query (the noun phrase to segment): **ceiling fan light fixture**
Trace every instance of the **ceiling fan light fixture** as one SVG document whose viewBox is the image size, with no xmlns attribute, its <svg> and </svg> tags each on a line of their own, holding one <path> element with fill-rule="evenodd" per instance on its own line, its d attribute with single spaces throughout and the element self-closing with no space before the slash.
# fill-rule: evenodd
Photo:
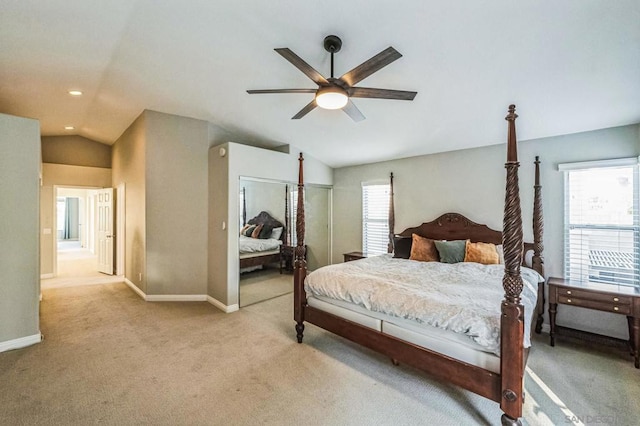
<svg viewBox="0 0 640 426">
<path fill-rule="evenodd" d="M 318 90 L 317 94 L 315 99 L 318 106 L 324 109 L 340 109 L 347 105 L 348 100 L 348 96 L 346 91 L 340 87 L 334 86 L 327 86 L 329 87 L 324 87 Z"/>
</svg>

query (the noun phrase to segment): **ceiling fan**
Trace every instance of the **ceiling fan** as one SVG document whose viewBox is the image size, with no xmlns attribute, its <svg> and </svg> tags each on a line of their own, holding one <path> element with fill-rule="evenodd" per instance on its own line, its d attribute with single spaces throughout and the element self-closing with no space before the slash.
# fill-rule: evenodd
<svg viewBox="0 0 640 426">
<path fill-rule="evenodd" d="M 315 93 L 315 98 L 291 118 L 300 119 L 318 106 L 325 109 L 341 109 L 356 122 L 363 121 L 365 117 L 349 98 L 373 98 L 382 99 L 413 100 L 418 92 L 372 88 L 354 87 L 357 83 L 389 64 L 403 56 L 391 46 L 338 78 L 334 78 L 334 54 L 340 51 L 342 44 L 341 39 L 333 34 L 324 38 L 324 47 L 331 55 L 331 78 L 326 78 L 288 48 L 279 48 L 273 49 L 277 52 L 317 84 L 320 88 L 314 89 L 280 89 L 246 90 L 250 94 L 299 93 Z"/>
</svg>

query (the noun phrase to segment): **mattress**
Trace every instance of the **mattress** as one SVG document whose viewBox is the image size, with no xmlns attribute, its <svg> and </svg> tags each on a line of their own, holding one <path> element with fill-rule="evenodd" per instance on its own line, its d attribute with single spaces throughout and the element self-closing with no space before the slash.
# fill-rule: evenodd
<svg viewBox="0 0 640 426">
<path fill-rule="evenodd" d="M 461 339 L 466 339 L 482 347 L 485 352 L 500 355 L 500 332 L 501 302 L 504 297 L 502 282 L 504 265 L 485 265 L 469 262 L 446 264 L 438 262 L 421 262 L 404 259 L 393 259 L 389 254 L 360 260 L 324 267 L 309 274 L 305 281 L 305 289 L 308 296 L 346 303 L 370 312 L 370 316 L 386 315 L 386 322 L 411 330 L 435 328 L 459 334 Z M 543 282 L 543 278 L 535 271 L 522 267 L 524 286 L 521 299 L 526 311 L 524 345 L 530 347 L 529 333 L 532 313 L 536 304 L 538 282 Z"/>
<path fill-rule="evenodd" d="M 360 306 L 320 296 L 316 297 L 311 296 L 307 298 L 308 305 L 361 325 L 419 346 L 467 363 L 496 373 L 500 373 L 500 358 L 495 354 L 488 352 L 483 348 L 469 339 L 457 333 L 433 327 L 425 327 L 407 320 L 391 317 L 387 315 L 370 311 Z"/>
<path fill-rule="evenodd" d="M 279 249 L 275 249 L 277 250 L 271 250 L 259 252 L 244 253 L 240 253 L 240 259 L 244 259 L 258 257 L 264 256 L 268 255 L 279 254 Z"/>
</svg>

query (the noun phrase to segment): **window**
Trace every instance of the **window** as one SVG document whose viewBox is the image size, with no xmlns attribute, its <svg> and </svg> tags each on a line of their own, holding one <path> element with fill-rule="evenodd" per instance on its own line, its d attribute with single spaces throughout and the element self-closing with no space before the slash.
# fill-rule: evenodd
<svg viewBox="0 0 640 426">
<path fill-rule="evenodd" d="M 390 184 L 376 184 L 362 183 L 362 204 L 363 218 L 362 222 L 363 230 L 363 239 L 362 246 L 363 252 L 370 254 L 382 254 L 387 252 L 389 239 L 388 216 L 389 210 Z"/>
<path fill-rule="evenodd" d="M 297 185 L 289 185 L 288 187 L 289 195 L 289 219 L 290 223 L 285 225 L 288 229 L 289 235 L 288 241 L 290 246 L 297 246 L 297 234 L 296 227 L 297 219 L 298 189 Z"/>
<path fill-rule="evenodd" d="M 584 163 L 563 164 L 558 168 L 565 173 L 565 215 L 564 244 L 565 278 L 583 282 L 587 281 L 639 287 L 640 239 L 638 185 L 638 160 L 634 158 Z"/>
</svg>

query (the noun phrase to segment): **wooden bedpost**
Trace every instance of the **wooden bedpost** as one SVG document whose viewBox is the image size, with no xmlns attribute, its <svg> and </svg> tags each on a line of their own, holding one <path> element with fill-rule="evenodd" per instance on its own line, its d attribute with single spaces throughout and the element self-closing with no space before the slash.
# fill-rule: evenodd
<svg viewBox="0 0 640 426">
<path fill-rule="evenodd" d="M 520 274 L 523 252 L 523 234 L 518 179 L 518 167 L 515 121 L 518 116 L 515 112 L 515 105 L 510 105 L 508 114 L 505 118 L 508 122 L 508 139 L 507 160 L 505 167 L 507 171 L 503 229 L 503 244 L 505 264 L 505 274 L 503 280 L 505 296 L 501 306 L 501 394 L 500 407 L 504 413 L 501 419 L 502 425 L 521 425 L 520 418 L 522 414 L 523 394 L 524 358 L 523 338 L 524 334 L 524 308 L 520 301 L 520 297 L 523 287 L 523 282 Z"/>
<path fill-rule="evenodd" d="M 533 218 L 533 232 L 534 244 L 533 242 L 534 254 L 532 260 L 532 268 L 544 277 L 543 241 L 543 214 L 540 178 L 540 163 L 539 156 L 535 156 L 535 163 L 534 203 Z M 541 333 L 542 328 L 545 302 L 544 289 L 544 285 L 539 285 L 538 290 L 537 317 L 535 329 L 535 333 Z"/>
<path fill-rule="evenodd" d="M 290 225 L 288 200 L 289 190 L 289 185 L 285 183 L 285 227 L 284 231 L 283 244 L 286 246 L 290 245 L 289 244 L 289 239 Z"/>
<path fill-rule="evenodd" d="M 394 180 L 393 171 L 390 174 L 390 198 L 389 203 L 388 226 L 389 234 L 388 253 L 393 253 L 394 249 L 394 238 L 395 220 L 394 197 Z"/>
<path fill-rule="evenodd" d="M 294 286 L 294 319 L 296 323 L 295 329 L 298 343 L 302 343 L 304 328 L 304 306 L 306 303 L 306 294 L 304 288 L 304 282 L 307 272 L 307 265 L 305 253 L 305 244 L 304 240 L 305 234 L 304 190 L 303 165 L 304 158 L 302 153 L 299 154 L 299 168 L 298 191 L 296 218 L 296 233 L 297 245 L 295 251 Z"/>
</svg>

